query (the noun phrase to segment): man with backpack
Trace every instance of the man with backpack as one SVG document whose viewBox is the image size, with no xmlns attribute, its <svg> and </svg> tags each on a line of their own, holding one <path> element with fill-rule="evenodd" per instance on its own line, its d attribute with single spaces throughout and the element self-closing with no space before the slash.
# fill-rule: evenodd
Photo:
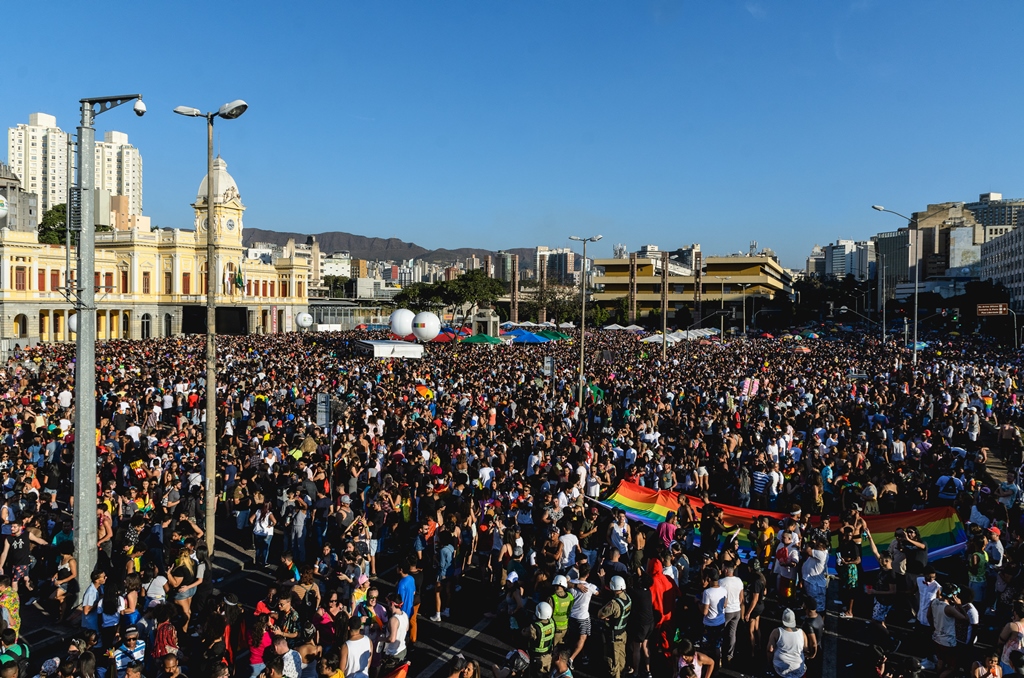
<svg viewBox="0 0 1024 678">
<path fill-rule="evenodd" d="M 0 633 L 0 646 L 3 650 L 0 654 L 0 666 L 4 666 L 11 663 L 17 664 L 19 669 L 19 676 L 29 676 L 29 668 L 30 650 L 27 644 L 21 639 L 16 631 L 10 627 Z"/>
</svg>

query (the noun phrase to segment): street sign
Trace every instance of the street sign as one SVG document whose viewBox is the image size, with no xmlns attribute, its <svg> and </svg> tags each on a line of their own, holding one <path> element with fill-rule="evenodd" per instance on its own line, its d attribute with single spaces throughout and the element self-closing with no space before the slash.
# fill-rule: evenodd
<svg viewBox="0 0 1024 678">
<path fill-rule="evenodd" d="M 544 357 L 542 373 L 546 376 L 553 376 L 555 369 L 555 361 L 554 357 L 550 356 Z"/>
<path fill-rule="evenodd" d="M 994 303 L 990 304 L 977 304 L 977 316 L 1004 316 L 1008 314 L 1008 304 L 1004 303 Z"/>
<path fill-rule="evenodd" d="M 330 407 L 331 403 L 329 394 L 323 393 L 319 393 L 317 397 L 316 422 L 317 426 L 326 427 L 330 425 Z"/>
</svg>

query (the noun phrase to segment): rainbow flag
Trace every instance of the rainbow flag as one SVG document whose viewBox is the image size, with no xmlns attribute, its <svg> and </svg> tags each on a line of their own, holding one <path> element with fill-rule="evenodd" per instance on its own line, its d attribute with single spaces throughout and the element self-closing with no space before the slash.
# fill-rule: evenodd
<svg viewBox="0 0 1024 678">
<path fill-rule="evenodd" d="M 887 550 L 898 528 L 917 527 L 923 540 L 927 545 L 931 562 L 965 550 L 967 542 L 966 530 L 952 507 L 941 507 L 916 511 L 864 517 L 880 553 Z M 610 509 L 615 508 L 626 511 L 627 517 L 654 529 L 666 519 L 668 512 L 678 512 L 680 500 L 686 496 L 679 492 L 651 490 L 637 484 L 623 481 L 605 500 L 598 503 Z M 745 559 L 751 552 L 749 528 L 755 518 L 762 515 L 781 521 L 789 514 L 754 510 L 717 503 L 723 510 L 722 522 L 729 527 L 738 527 L 738 532 L 730 529 L 725 538 L 736 532 L 741 554 Z M 877 560 L 871 550 L 869 542 L 865 538 L 862 548 L 862 570 L 873 571 L 878 569 Z M 703 506 L 703 501 L 691 496 L 688 501 L 698 514 Z M 837 547 L 839 537 L 833 536 L 833 548 Z M 833 527 L 840 524 L 838 519 L 832 518 Z"/>
</svg>

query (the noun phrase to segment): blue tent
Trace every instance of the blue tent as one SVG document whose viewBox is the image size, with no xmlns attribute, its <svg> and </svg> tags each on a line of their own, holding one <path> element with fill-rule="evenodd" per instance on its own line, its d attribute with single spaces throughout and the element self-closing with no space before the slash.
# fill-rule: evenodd
<svg viewBox="0 0 1024 678">
<path fill-rule="evenodd" d="M 525 332 L 521 334 L 514 334 L 513 343 L 530 344 L 546 343 L 551 340 L 544 337 L 528 332 Z M 512 332 L 507 334 L 513 334 Z"/>
</svg>

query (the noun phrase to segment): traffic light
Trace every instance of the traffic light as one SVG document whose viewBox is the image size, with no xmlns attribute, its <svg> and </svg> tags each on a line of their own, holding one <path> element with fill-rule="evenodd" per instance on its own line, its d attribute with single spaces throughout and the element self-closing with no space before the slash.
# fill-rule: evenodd
<svg viewBox="0 0 1024 678">
<path fill-rule="evenodd" d="M 953 308 L 952 311 L 952 321 L 954 322 L 958 322 L 959 320 L 959 308 Z"/>
</svg>

